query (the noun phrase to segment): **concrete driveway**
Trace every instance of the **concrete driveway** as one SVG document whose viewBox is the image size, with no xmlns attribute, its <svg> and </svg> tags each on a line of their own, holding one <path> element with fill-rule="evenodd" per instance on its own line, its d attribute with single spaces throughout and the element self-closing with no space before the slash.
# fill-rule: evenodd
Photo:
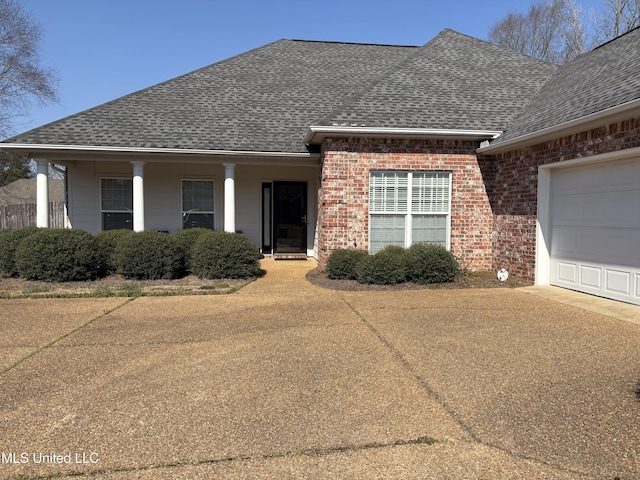
<svg viewBox="0 0 640 480">
<path fill-rule="evenodd" d="M 433 290 L 394 292 L 339 292 L 320 289 L 305 282 L 304 275 L 315 263 L 263 261 L 268 274 L 234 295 L 78 300 L 2 300 L 0 304 L 0 479 L 84 475 L 101 479 L 228 478 L 404 478 L 495 479 L 640 478 L 640 402 L 636 393 L 640 380 L 640 326 L 518 290 Z"/>
</svg>

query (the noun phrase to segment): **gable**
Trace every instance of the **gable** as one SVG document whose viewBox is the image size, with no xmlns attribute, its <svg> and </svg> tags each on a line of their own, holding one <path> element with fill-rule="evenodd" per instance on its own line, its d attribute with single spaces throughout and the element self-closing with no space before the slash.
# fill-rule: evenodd
<svg viewBox="0 0 640 480">
<path fill-rule="evenodd" d="M 353 125 L 383 128 L 417 128 L 471 130 L 504 130 L 513 117 L 521 110 L 557 70 L 556 66 L 447 29 L 416 51 L 393 71 L 376 83 L 371 85 L 352 101 L 342 106 L 324 119 L 321 125 Z"/>
</svg>

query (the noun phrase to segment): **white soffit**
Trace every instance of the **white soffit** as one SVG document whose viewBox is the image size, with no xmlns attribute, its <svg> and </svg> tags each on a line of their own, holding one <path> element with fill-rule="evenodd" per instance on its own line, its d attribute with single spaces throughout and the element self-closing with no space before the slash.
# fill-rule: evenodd
<svg viewBox="0 0 640 480">
<path fill-rule="evenodd" d="M 400 137 L 415 138 L 450 138 L 476 140 L 485 140 L 497 138 L 502 132 L 491 130 L 469 130 L 447 129 L 415 128 L 386 128 L 359 126 L 310 126 L 303 142 L 307 145 L 320 144 L 325 138 L 350 136 L 359 137 L 389 137 L 396 138 Z"/>
</svg>

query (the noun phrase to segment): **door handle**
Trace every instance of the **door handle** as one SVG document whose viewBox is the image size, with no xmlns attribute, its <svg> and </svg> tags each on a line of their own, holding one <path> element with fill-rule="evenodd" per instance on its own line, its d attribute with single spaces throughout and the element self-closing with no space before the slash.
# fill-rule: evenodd
<svg viewBox="0 0 640 480">
<path fill-rule="evenodd" d="M 307 215 L 304 215 L 301 217 L 302 223 L 306 224 L 307 222 Z"/>
</svg>

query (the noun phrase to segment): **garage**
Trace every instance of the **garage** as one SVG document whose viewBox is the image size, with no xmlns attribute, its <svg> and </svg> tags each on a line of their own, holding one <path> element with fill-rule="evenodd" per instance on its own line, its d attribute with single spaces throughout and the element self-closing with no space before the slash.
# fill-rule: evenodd
<svg viewBox="0 0 640 480">
<path fill-rule="evenodd" d="M 551 170 L 550 209 L 550 284 L 604 297 L 640 305 L 640 157 L 618 161 L 610 161 L 592 164 L 588 163 L 565 168 L 555 168 Z"/>
</svg>

